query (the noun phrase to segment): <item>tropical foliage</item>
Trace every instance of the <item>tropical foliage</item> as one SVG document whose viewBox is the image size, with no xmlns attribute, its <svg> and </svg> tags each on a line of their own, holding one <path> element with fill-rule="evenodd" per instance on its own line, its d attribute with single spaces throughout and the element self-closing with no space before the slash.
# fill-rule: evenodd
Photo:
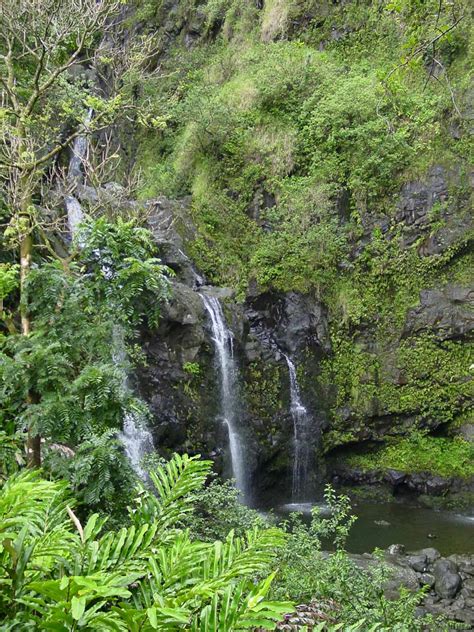
<svg viewBox="0 0 474 632">
<path fill-rule="evenodd" d="M 83 526 L 74 512 L 74 501 L 65 483 L 43 480 L 38 472 L 28 471 L 13 477 L 4 485 L 0 495 L 1 567 L 1 585 L 0 609 L 4 630 L 25 629 L 62 630 L 88 629 L 117 630 L 193 630 L 203 632 L 245 630 L 255 626 L 273 630 L 276 621 L 290 608 L 290 604 L 265 600 L 274 576 L 270 574 L 255 583 L 254 578 L 265 571 L 283 542 L 283 532 L 273 529 L 249 531 L 243 538 L 236 538 L 231 531 L 224 542 L 205 543 L 194 540 L 180 525 L 191 508 L 192 493 L 202 487 L 210 467 L 210 462 L 175 455 L 169 463 L 152 474 L 156 494 L 141 494 L 139 504 L 130 508 L 131 523 L 118 531 L 106 530 L 107 519 L 93 513 Z"/>
<path fill-rule="evenodd" d="M 156 323 L 161 303 L 168 295 L 167 270 L 154 255 L 154 246 L 149 232 L 133 221 L 116 220 L 115 224 L 100 218 L 84 224 L 73 247 L 73 257 L 67 266 L 53 258 L 44 259 L 30 272 L 23 298 L 29 302 L 29 314 L 35 328 L 28 337 L 14 332 L 0 339 L 0 364 L 2 409 L 0 414 L 5 428 L 20 432 L 27 428 L 42 438 L 45 466 L 69 478 L 82 500 L 89 505 L 119 508 L 115 491 L 129 487 L 132 473 L 113 434 L 121 429 L 125 413 L 145 414 L 145 407 L 133 394 L 127 383 L 129 364 L 127 349 L 141 320 Z M 3 299 L 13 318 L 18 306 L 18 295 L 13 291 Z"/>
</svg>

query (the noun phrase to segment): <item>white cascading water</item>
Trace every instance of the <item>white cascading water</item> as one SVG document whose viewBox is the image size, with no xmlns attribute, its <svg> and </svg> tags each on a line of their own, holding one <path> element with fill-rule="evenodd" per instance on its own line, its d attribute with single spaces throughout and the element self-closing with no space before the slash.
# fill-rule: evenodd
<svg viewBox="0 0 474 632">
<path fill-rule="evenodd" d="M 88 146 L 88 137 L 84 134 L 77 136 L 74 142 L 68 168 L 67 178 L 69 182 L 82 182 L 83 176 L 83 163 L 86 157 Z M 84 215 L 82 207 L 76 197 L 69 195 L 65 199 L 69 230 L 72 236 L 76 233 L 79 225 L 84 220 Z M 87 127 L 93 116 L 93 110 L 89 109 L 84 121 L 84 126 Z"/>
<path fill-rule="evenodd" d="M 125 414 L 123 422 L 123 428 L 119 435 L 120 440 L 123 444 L 126 455 L 130 462 L 135 473 L 142 479 L 146 479 L 146 472 L 142 466 L 143 459 L 145 455 L 151 453 L 154 448 L 151 434 L 146 427 L 144 418 L 143 420 L 136 414 L 130 412 Z"/>
<path fill-rule="evenodd" d="M 118 434 L 124 448 L 125 452 L 136 474 L 142 479 L 146 479 L 146 473 L 142 466 L 143 458 L 154 449 L 152 436 L 146 425 L 146 421 L 142 416 L 135 412 L 130 411 L 124 414 L 122 431 Z M 112 356 L 115 363 L 123 364 L 126 360 L 126 352 L 124 338 L 124 332 L 120 326 L 115 326 L 113 333 L 113 351 Z M 125 377 L 122 388 L 126 391 L 130 390 L 128 379 Z"/>
<path fill-rule="evenodd" d="M 286 361 L 288 366 L 290 382 L 290 410 L 294 428 L 294 456 L 292 474 L 292 495 L 293 501 L 302 501 L 307 490 L 308 479 L 311 457 L 311 447 L 313 444 L 311 434 L 311 417 L 302 402 L 295 366 L 289 357 L 285 355 Z"/>
<path fill-rule="evenodd" d="M 220 376 L 220 411 L 223 423 L 227 426 L 228 433 L 232 472 L 236 485 L 245 500 L 247 495 L 247 480 L 244 453 L 244 447 L 242 438 L 238 431 L 239 403 L 237 373 L 233 352 L 233 337 L 226 325 L 221 305 L 216 297 L 201 295 L 206 309 L 209 315 L 213 334 L 212 338 L 215 347 L 217 364 Z"/>
<path fill-rule="evenodd" d="M 82 178 L 83 172 L 83 165 L 88 149 L 88 139 L 86 134 L 81 134 L 76 137 L 73 145 L 72 154 L 69 162 L 68 173 L 68 179 L 77 178 Z M 83 123 L 84 127 L 87 128 L 93 117 L 93 109 L 90 108 L 85 117 Z"/>
<path fill-rule="evenodd" d="M 77 230 L 84 218 L 84 215 L 82 207 L 79 201 L 73 196 L 67 196 L 65 199 L 65 203 L 66 207 L 68 224 L 70 234 L 73 236 L 77 233 Z"/>
</svg>

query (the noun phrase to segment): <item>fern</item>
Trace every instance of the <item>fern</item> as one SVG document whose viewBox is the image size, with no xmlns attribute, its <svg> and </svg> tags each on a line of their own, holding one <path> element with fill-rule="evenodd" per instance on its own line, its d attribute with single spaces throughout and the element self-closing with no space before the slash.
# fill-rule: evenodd
<svg viewBox="0 0 474 632">
<path fill-rule="evenodd" d="M 2 629 L 22 629 L 69 630 L 78 628 L 121 631 L 192 630 L 205 632 L 243 630 L 254 624 L 269 630 L 292 604 L 265 601 L 274 574 L 254 585 L 255 575 L 266 575 L 284 538 L 279 530 L 251 531 L 243 538 L 237 538 L 231 533 L 225 542 L 205 543 L 192 540 L 188 531 L 179 528 L 181 521 L 193 508 L 193 494 L 203 486 L 211 464 L 193 457 L 174 455 L 171 461 L 151 474 L 158 496 L 141 489 L 141 504 L 130 512 L 134 523 L 119 530 L 106 530 L 107 520 L 94 513 L 83 526 L 74 512 L 74 502 L 65 484 L 42 479 L 39 473 L 30 471 L 11 477 L 2 488 L 0 495 L 0 612 L 5 622 Z"/>
<path fill-rule="evenodd" d="M 45 467 L 53 474 L 69 477 L 85 502 L 95 509 L 102 502 L 111 511 L 118 506 L 117 513 L 125 509 L 128 497 L 120 503 L 116 500 L 131 488 L 129 471 L 120 458 L 120 452 L 108 429 L 120 430 L 125 413 L 135 406 L 143 408 L 125 387 L 128 366 L 126 360 L 117 362 L 115 328 L 121 326 L 124 350 L 136 334 L 137 326 L 145 316 L 156 322 L 160 306 L 169 294 L 168 270 L 156 257 L 156 248 L 151 233 L 133 221 L 101 219 L 85 224 L 77 259 L 66 264 L 37 258 L 23 289 L 22 299 L 28 310 L 33 332 L 27 336 L 12 334 L 0 337 L 0 396 L 3 428 L 23 430 L 27 427 L 32 435 L 41 435 Z M 20 307 L 14 290 L 18 271 L 17 267 L 3 265 L 0 270 L 0 294 L 8 295 L 12 322 L 16 321 Z M 59 443 L 71 448 L 70 461 L 79 461 L 76 465 L 48 452 L 48 445 Z M 108 455 L 103 445 L 107 440 L 113 446 Z M 98 445 L 97 437 L 105 432 L 102 446 Z M 128 476 L 117 475 L 120 464 Z M 0 471 L 0 477 L 10 473 L 9 467 Z M 88 474 L 81 477 L 79 465 Z M 87 445 L 87 455 L 82 447 L 87 442 L 95 443 Z M 0 440 L 0 454 L 5 443 Z"/>
<path fill-rule="evenodd" d="M 139 522 L 152 519 L 159 524 L 162 535 L 165 535 L 165 530 L 173 526 L 179 525 L 193 508 L 192 504 L 194 500 L 192 493 L 202 488 L 211 468 L 212 462 L 200 460 L 199 456 L 191 457 L 187 455 L 181 456 L 176 454 L 164 466 L 150 473 L 150 478 L 158 495 L 147 495 L 143 497 L 139 497 L 136 507 L 131 510 L 132 519 Z"/>
<path fill-rule="evenodd" d="M 9 475 L 15 472 L 19 466 L 24 465 L 24 460 L 21 449 L 21 445 L 23 441 L 23 437 L 19 434 L 14 435 L 10 435 L 3 431 L 0 431 L 0 481 L 5 479 Z"/>
</svg>

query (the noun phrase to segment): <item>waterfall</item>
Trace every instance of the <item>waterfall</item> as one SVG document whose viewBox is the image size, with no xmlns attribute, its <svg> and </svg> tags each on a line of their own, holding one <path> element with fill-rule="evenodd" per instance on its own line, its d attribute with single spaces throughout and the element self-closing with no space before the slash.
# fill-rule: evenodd
<svg viewBox="0 0 474 632">
<path fill-rule="evenodd" d="M 292 496 L 294 501 L 299 500 L 305 500 L 301 497 L 307 492 L 307 488 L 313 441 L 311 434 L 312 430 L 311 417 L 301 400 L 300 390 L 297 378 L 295 366 L 289 357 L 285 355 L 289 371 L 291 404 L 290 409 L 294 430 L 294 455 L 292 475 Z"/>
<path fill-rule="evenodd" d="M 125 413 L 123 421 L 123 426 L 122 430 L 119 434 L 119 438 L 122 443 L 126 454 L 136 474 L 142 479 L 146 479 L 146 473 L 141 464 L 143 457 L 147 454 L 153 451 L 153 441 L 152 436 L 146 425 L 145 419 L 136 412 L 130 411 Z M 120 326 L 115 326 L 113 330 L 112 342 L 113 346 L 112 357 L 113 361 L 117 364 L 124 364 L 126 360 L 126 353 L 124 337 L 124 332 Z M 123 390 L 130 391 L 129 379 L 125 376 L 123 383 Z"/>
<path fill-rule="evenodd" d="M 70 179 L 75 178 L 82 179 L 83 169 L 83 162 L 86 156 L 88 148 L 88 137 L 84 134 L 79 134 L 75 139 L 73 146 L 72 153 L 69 163 L 68 172 L 68 178 Z M 93 111 L 90 107 L 83 121 L 83 125 L 86 129 L 93 118 Z"/>
<path fill-rule="evenodd" d="M 135 413 L 127 412 L 124 417 L 122 432 L 118 434 L 124 448 L 125 452 L 136 474 L 142 479 L 146 479 L 146 473 L 141 464 L 142 460 L 146 454 L 151 453 L 154 447 L 151 434 L 145 424 L 145 420 L 141 418 Z"/>
<path fill-rule="evenodd" d="M 142 479 L 146 479 L 146 473 L 141 465 L 142 460 L 145 455 L 153 450 L 153 443 L 152 436 L 146 426 L 145 419 L 135 412 L 130 411 L 125 413 L 123 421 L 123 427 L 119 435 L 126 454 L 136 474 Z M 83 162 L 86 156 L 88 148 L 88 137 L 84 134 L 79 134 L 74 142 L 68 170 L 67 178 L 70 183 L 81 183 L 83 179 Z M 84 217 L 82 206 L 76 197 L 70 195 L 65 198 L 69 230 L 73 237 L 76 233 L 78 228 Z M 124 364 L 126 360 L 124 333 L 120 327 L 115 327 L 113 332 L 112 351 L 112 359 L 117 364 Z M 111 277 L 112 272 L 106 263 L 102 261 L 102 271 L 106 279 Z M 86 129 L 93 116 L 93 110 L 89 109 L 83 123 Z M 131 390 L 126 376 L 122 387 L 127 391 Z M 100 251 L 96 255 L 100 258 Z"/>
<path fill-rule="evenodd" d="M 78 227 L 83 220 L 83 212 L 82 207 L 79 201 L 73 196 L 68 196 L 65 198 L 65 202 L 67 214 L 68 225 L 71 235 L 75 235 L 77 231 Z"/>
<path fill-rule="evenodd" d="M 206 309 L 209 315 L 211 324 L 214 344 L 216 353 L 216 359 L 220 380 L 220 412 L 223 423 L 227 426 L 232 473 L 236 482 L 236 486 L 241 492 L 245 501 L 247 490 L 247 481 L 244 452 L 244 446 L 242 438 L 238 431 L 239 411 L 239 402 L 237 372 L 233 352 L 233 337 L 226 325 L 221 305 L 217 298 L 204 295 L 201 295 Z"/>
<path fill-rule="evenodd" d="M 86 134 L 80 134 L 75 140 L 73 145 L 72 154 L 70 158 L 68 169 L 67 178 L 69 182 L 81 182 L 83 178 L 83 162 L 86 156 L 88 145 L 88 140 Z M 69 195 L 65 199 L 69 230 L 72 236 L 75 234 L 79 225 L 83 220 L 84 214 L 80 203 L 75 196 Z M 91 107 L 88 111 L 83 123 L 86 128 L 92 119 L 93 111 Z"/>
</svg>

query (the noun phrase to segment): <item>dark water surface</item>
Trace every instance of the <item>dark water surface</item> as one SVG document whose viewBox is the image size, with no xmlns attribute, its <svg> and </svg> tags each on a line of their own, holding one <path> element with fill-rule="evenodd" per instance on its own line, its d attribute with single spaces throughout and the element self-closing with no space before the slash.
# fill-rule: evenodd
<svg viewBox="0 0 474 632">
<path fill-rule="evenodd" d="M 393 502 L 385 503 L 358 502 L 353 504 L 352 513 L 358 517 L 352 528 L 347 543 L 347 550 L 354 553 L 370 552 L 377 547 L 385 549 L 392 544 L 403 544 L 408 551 L 429 547 L 437 548 L 442 555 L 474 553 L 474 515 L 463 515 L 445 511 L 438 511 L 402 502 Z M 283 516 L 293 511 L 300 511 L 309 518 L 313 506 L 320 507 L 322 516 L 328 510 L 321 504 L 304 503 L 278 506 L 274 510 L 277 515 Z"/>
</svg>

